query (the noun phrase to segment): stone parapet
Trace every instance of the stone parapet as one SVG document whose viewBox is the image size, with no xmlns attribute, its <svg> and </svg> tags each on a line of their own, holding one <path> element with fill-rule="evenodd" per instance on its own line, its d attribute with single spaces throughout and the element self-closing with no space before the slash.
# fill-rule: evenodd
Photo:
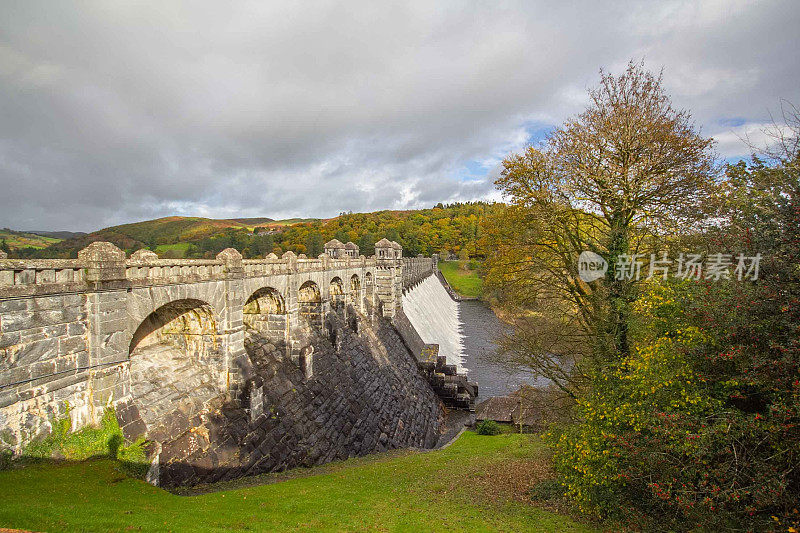
<svg viewBox="0 0 800 533">
<path fill-rule="evenodd" d="M 403 272 L 402 276 L 403 282 L 403 290 L 406 291 L 437 271 L 438 268 L 436 259 L 432 257 L 427 257 L 420 256 L 416 257 L 406 257 L 402 258 L 403 264 Z"/>
<path fill-rule="evenodd" d="M 337 259 L 298 259 L 294 254 L 262 259 L 231 261 L 227 255 L 213 259 L 161 259 L 154 253 L 148 250 L 139 250 L 126 260 L 123 252 L 109 243 L 97 242 L 81 251 L 79 259 L 0 259 L 0 299 L 84 291 L 104 288 L 95 285 L 125 280 L 132 287 L 153 286 L 223 280 L 240 267 L 243 277 L 254 277 L 345 269 L 375 267 L 376 258 L 356 257 L 345 257 Z"/>
</svg>

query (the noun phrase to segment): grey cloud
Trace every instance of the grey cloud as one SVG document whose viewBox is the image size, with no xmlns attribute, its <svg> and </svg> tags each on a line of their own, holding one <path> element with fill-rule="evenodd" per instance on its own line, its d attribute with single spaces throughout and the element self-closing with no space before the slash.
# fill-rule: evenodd
<svg viewBox="0 0 800 533">
<path fill-rule="evenodd" d="M 665 68 L 665 80 L 677 104 L 691 109 L 706 134 L 718 136 L 726 155 L 736 151 L 726 119 L 762 124 L 781 97 L 800 102 L 798 61 L 800 10 L 794 1 L 722 4 L 677 2 L 620 2 L 611 7 L 585 2 L 555 7 L 552 2 L 503 4 L 359 3 L 338 4 L 153 2 L 148 4 L 4 2 L 0 12 L 0 226 L 91 230 L 102 226 L 170 214 L 217 216 L 331 216 L 341 211 L 430 206 L 439 201 L 496 198 L 492 183 L 496 168 L 480 179 L 461 180 L 464 165 L 471 161 L 495 161 L 525 143 L 519 132 L 528 124 L 557 124 L 585 104 L 585 89 L 596 83 L 598 67 L 619 68 L 630 58 L 643 58 L 651 69 Z"/>
</svg>

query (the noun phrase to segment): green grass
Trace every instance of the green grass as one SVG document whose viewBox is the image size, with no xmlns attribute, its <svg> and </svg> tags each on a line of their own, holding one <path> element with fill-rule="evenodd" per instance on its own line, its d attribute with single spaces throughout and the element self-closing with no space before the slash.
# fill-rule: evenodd
<svg viewBox="0 0 800 533">
<path fill-rule="evenodd" d="M 479 298 L 482 296 L 483 288 L 483 280 L 479 277 L 477 269 L 478 265 L 473 261 L 468 262 L 464 261 L 439 261 L 439 268 L 445 278 L 454 290 L 458 292 L 461 296 Z"/>
<path fill-rule="evenodd" d="M 394 452 L 336 463 L 308 470 L 292 471 L 283 482 L 240 487 L 254 482 L 275 480 L 275 474 L 224 484 L 225 490 L 194 496 L 178 496 L 124 475 L 114 460 L 102 459 L 66 464 L 37 464 L 0 473 L 0 527 L 48 530 L 118 531 L 123 530 L 219 531 L 242 530 L 261 531 L 284 530 L 326 531 L 590 531 L 585 525 L 516 499 L 498 497 L 498 484 L 486 477 L 499 470 L 515 472 L 510 466 L 542 453 L 538 438 L 521 435 L 481 436 L 468 432 L 447 449 L 428 453 Z"/>
<path fill-rule="evenodd" d="M 184 243 L 168 244 L 157 245 L 155 252 L 160 255 L 165 253 L 168 251 L 175 251 L 179 253 L 181 257 L 185 257 L 186 252 L 192 244 L 188 242 L 182 242 Z"/>
</svg>

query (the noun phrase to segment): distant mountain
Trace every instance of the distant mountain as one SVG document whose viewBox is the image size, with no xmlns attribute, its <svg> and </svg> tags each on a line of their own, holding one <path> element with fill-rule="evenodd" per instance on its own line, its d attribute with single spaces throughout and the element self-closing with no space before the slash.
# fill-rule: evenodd
<svg viewBox="0 0 800 533">
<path fill-rule="evenodd" d="M 79 237 L 86 235 L 85 232 L 56 231 L 27 231 L 26 233 L 47 237 L 64 240 Z"/>
<path fill-rule="evenodd" d="M 255 217 L 257 218 L 236 218 L 228 219 L 248 226 L 265 225 L 271 222 L 275 222 L 275 220 L 271 218 L 261 217 L 262 218 Z"/>
<path fill-rule="evenodd" d="M 50 247 L 51 251 L 58 255 L 66 254 L 71 255 L 94 241 L 108 241 L 125 250 L 195 241 L 222 233 L 230 229 L 247 230 L 248 226 L 242 222 L 194 217 L 171 216 L 152 220 L 120 225 L 102 229 L 94 232 L 77 236 L 60 242 Z"/>
</svg>

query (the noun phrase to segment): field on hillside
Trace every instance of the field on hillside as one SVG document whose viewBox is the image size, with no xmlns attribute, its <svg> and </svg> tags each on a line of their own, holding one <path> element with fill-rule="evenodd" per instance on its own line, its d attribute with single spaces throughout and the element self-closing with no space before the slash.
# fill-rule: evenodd
<svg viewBox="0 0 800 533">
<path fill-rule="evenodd" d="M 483 281 L 478 274 L 478 265 L 473 261 L 439 261 L 439 268 L 447 281 L 461 296 L 475 298 L 481 298 L 483 291 Z"/>
<path fill-rule="evenodd" d="M 523 435 L 482 436 L 466 432 L 450 448 L 427 453 L 395 451 L 318 467 L 243 479 L 204 489 L 217 491 L 193 496 L 176 495 L 125 476 L 114 461 L 105 458 L 70 464 L 39 464 L 0 473 L 0 491 L 7 496 L 0 499 L 0 527 L 40 530 L 74 530 L 91 531 L 156 530 L 189 531 L 206 530 L 297 531 L 387 530 L 412 531 L 590 531 L 588 527 L 571 519 L 528 504 L 527 488 L 549 476 L 538 437 Z"/>
<path fill-rule="evenodd" d="M 11 249 L 15 249 L 27 247 L 38 249 L 42 249 L 61 241 L 61 239 L 42 236 L 34 234 L 0 229 L 0 241 L 5 240 L 7 244 Z"/>
</svg>

